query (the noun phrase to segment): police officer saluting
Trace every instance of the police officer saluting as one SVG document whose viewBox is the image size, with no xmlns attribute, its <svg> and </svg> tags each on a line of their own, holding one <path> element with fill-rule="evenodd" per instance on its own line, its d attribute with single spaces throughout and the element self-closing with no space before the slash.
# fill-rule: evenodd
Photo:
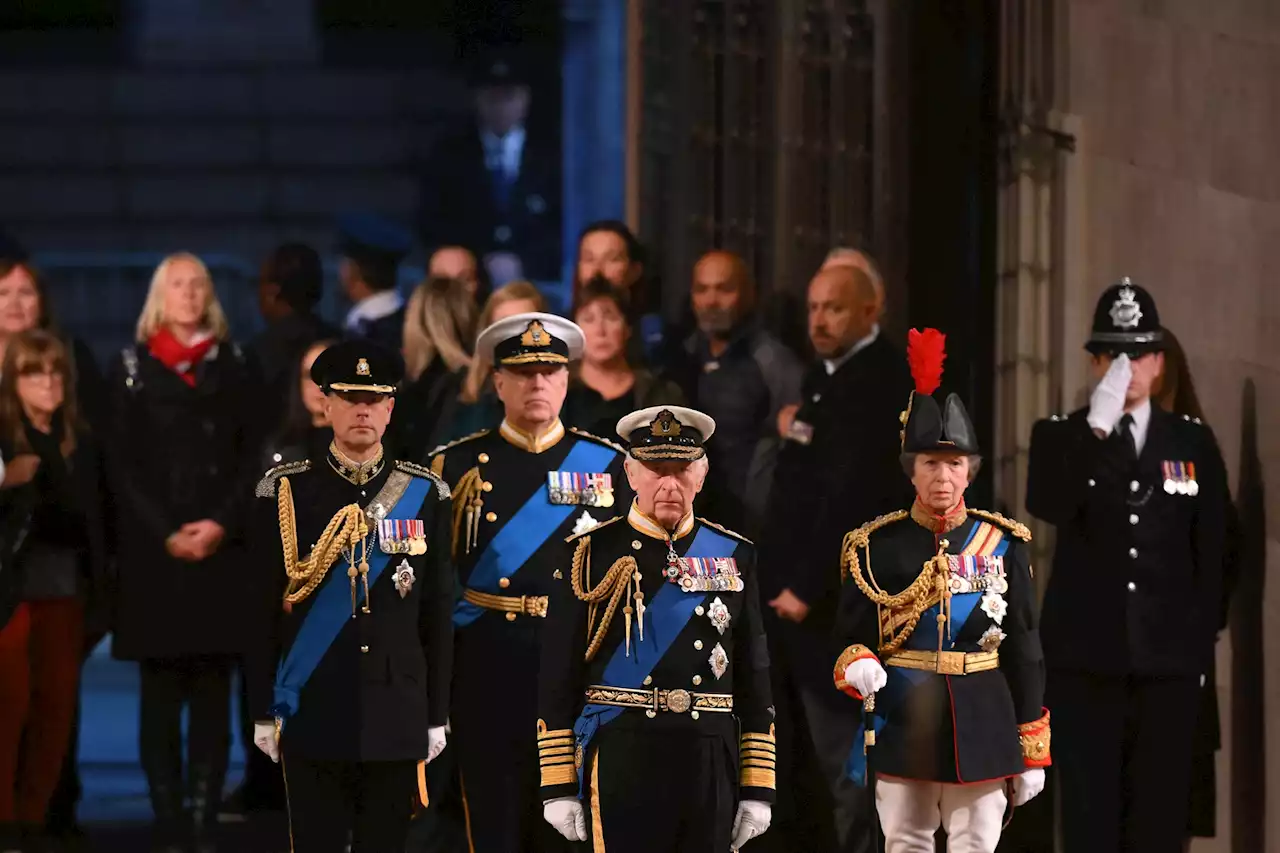
<svg viewBox="0 0 1280 853">
<path fill-rule="evenodd" d="M 1025 526 L 997 514 L 967 507 L 963 495 L 981 460 L 973 426 L 959 397 L 951 393 L 941 407 L 932 395 L 941 380 L 945 337 L 935 329 L 909 333 L 908 359 L 916 385 L 904 417 L 902 463 L 917 492 L 911 508 L 882 516 L 846 536 L 843 566 L 852 577 L 843 594 L 837 629 L 850 645 L 835 662 L 835 687 L 864 702 L 864 728 L 847 765 L 855 782 L 863 782 L 868 762 L 876 774 L 875 802 L 889 853 L 933 852 L 937 827 L 946 829 L 950 853 L 994 853 L 1009 805 L 1019 806 L 1041 792 L 1050 755 L 1049 713 L 1043 708 L 1044 666 L 1037 631 Z"/>
<path fill-rule="evenodd" d="M 631 444 L 625 472 L 636 495 L 627 515 L 570 538 L 572 557 L 553 587 L 543 651 L 537 730 L 545 819 L 571 841 L 590 841 L 594 851 L 696 853 L 734 850 L 768 828 L 775 791 L 776 746 L 770 694 L 767 648 L 757 596 L 754 546 L 740 536 L 693 515 L 692 504 L 708 473 L 704 443 L 714 433 L 714 420 L 698 411 L 674 406 L 644 409 L 622 418 L 616 429 Z"/>
<path fill-rule="evenodd" d="M 1055 556 L 1042 611 L 1042 631 L 1058 749 L 1062 829 L 1066 853 L 1114 853 L 1121 850 L 1180 851 L 1186 834 L 1192 745 L 1198 709 L 1198 687 L 1212 655 L 1219 614 L 1228 497 L 1224 466 L 1212 432 L 1198 420 L 1169 414 L 1150 402 L 1151 385 L 1163 368 L 1163 336 L 1153 298 L 1126 278 L 1103 293 L 1097 305 L 1088 349 L 1098 381 L 1087 408 L 1038 422 L 1032 433 L 1026 507 L 1032 514 L 1058 526 Z"/>
<path fill-rule="evenodd" d="M 495 365 L 494 386 L 506 413 L 499 429 L 478 433 L 434 451 L 431 466 L 453 486 L 452 550 L 464 590 L 454 614 L 456 631 L 455 690 L 451 717 L 466 805 L 469 842 L 476 853 L 509 853 L 560 848 L 564 844 L 542 821 L 534 743 L 539 639 L 548 609 L 547 598 L 561 567 L 564 538 L 616 515 L 622 451 L 616 444 L 564 426 L 558 417 L 568 389 L 568 362 L 581 356 L 583 331 L 569 320 L 543 313 L 526 313 L 502 319 L 479 333 L 475 352 Z"/>
<path fill-rule="evenodd" d="M 334 438 L 325 458 L 276 466 L 259 483 L 253 555 L 266 586 L 261 636 L 249 659 L 250 701 L 259 717 L 254 736 L 257 746 L 284 766 L 293 850 L 308 853 L 351 850 L 366 853 L 402 852 L 415 799 L 426 805 L 424 766 L 444 748 L 451 673 L 453 582 L 448 543 L 449 489 L 437 476 L 417 465 L 385 458 L 381 446 L 403 370 L 398 356 L 371 342 L 353 341 L 327 348 L 315 362 L 310 376 L 324 390 Z"/>
</svg>

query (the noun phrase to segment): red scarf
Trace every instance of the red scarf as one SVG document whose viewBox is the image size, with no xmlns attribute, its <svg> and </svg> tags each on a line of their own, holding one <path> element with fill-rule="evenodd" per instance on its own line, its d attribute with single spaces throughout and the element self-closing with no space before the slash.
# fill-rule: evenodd
<svg viewBox="0 0 1280 853">
<path fill-rule="evenodd" d="M 182 344 L 170 331 L 167 327 L 163 327 L 147 341 L 150 353 L 191 387 L 196 385 L 195 369 L 217 342 L 212 335 L 197 338 L 191 345 Z"/>
</svg>

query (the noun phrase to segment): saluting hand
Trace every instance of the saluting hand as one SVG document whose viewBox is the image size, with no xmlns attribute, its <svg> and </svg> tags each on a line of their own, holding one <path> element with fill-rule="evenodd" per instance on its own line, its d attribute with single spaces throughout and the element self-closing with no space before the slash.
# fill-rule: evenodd
<svg viewBox="0 0 1280 853">
<path fill-rule="evenodd" d="M 1112 363 L 1092 393 L 1086 422 L 1103 438 L 1111 434 L 1123 414 L 1127 390 L 1132 377 L 1132 366 L 1127 355 L 1121 354 Z"/>
</svg>

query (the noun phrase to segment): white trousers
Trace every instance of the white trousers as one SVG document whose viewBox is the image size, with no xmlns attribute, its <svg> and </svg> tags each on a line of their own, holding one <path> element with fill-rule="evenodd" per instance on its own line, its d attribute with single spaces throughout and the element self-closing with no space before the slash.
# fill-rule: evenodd
<svg viewBox="0 0 1280 853">
<path fill-rule="evenodd" d="M 876 805 L 886 843 L 886 853 L 935 853 L 935 832 L 941 824 L 948 836 L 947 853 L 994 853 L 1000 839 L 1007 801 L 1004 780 L 961 785 L 880 777 L 875 782 Z"/>
</svg>

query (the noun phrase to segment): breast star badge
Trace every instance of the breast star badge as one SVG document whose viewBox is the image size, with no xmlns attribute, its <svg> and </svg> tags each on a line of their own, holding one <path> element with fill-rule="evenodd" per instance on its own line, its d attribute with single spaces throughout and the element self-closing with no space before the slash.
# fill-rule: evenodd
<svg viewBox="0 0 1280 853">
<path fill-rule="evenodd" d="M 415 581 L 415 576 L 414 571 L 407 559 L 403 559 L 397 568 L 393 576 L 393 581 L 396 589 L 402 599 L 408 595 L 412 588 Z"/>
</svg>

